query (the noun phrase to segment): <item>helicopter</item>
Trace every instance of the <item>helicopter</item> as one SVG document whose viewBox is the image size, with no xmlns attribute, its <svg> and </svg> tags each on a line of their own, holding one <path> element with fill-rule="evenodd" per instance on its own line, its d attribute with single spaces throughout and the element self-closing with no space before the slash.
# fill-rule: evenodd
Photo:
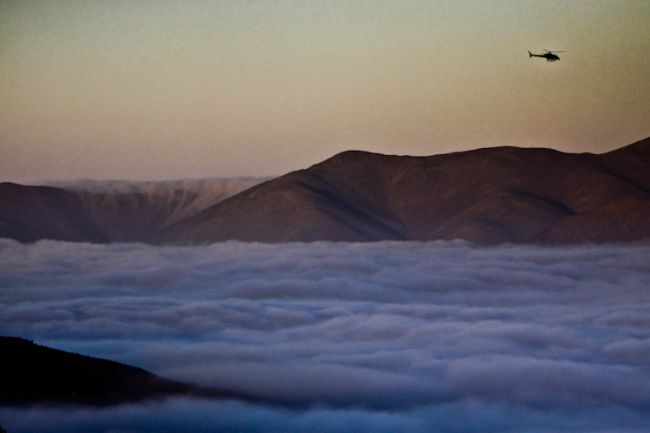
<svg viewBox="0 0 650 433">
<path fill-rule="evenodd" d="M 540 57 L 544 58 L 549 62 L 559 61 L 560 60 L 559 56 L 554 53 L 562 53 L 567 51 L 553 51 L 545 49 L 544 48 L 545 53 L 543 54 L 535 54 L 528 51 L 529 57 L 529 58 L 536 57 Z"/>
</svg>

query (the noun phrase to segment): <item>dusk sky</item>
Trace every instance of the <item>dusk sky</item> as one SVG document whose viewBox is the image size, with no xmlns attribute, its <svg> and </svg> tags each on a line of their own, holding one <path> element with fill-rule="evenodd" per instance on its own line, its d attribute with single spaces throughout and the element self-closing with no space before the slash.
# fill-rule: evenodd
<svg viewBox="0 0 650 433">
<path fill-rule="evenodd" d="M 412 1 L 19 1 L 3 0 L 0 9 L 0 181 L 32 182 L 47 179 L 160 179 L 217 176 L 274 175 L 305 167 L 343 150 L 358 149 L 395 154 L 427 155 L 497 145 L 540 146 L 575 152 L 603 152 L 650 136 L 650 0 Z M 544 49 L 567 50 L 555 64 L 528 57 L 527 51 L 540 52 Z"/>
</svg>

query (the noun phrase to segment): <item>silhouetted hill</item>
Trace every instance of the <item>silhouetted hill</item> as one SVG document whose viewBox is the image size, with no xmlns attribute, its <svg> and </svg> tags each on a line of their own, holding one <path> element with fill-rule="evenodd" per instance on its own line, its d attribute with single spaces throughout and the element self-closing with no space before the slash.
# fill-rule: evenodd
<svg viewBox="0 0 650 433">
<path fill-rule="evenodd" d="M 354 241 L 459 239 L 488 244 L 510 242 L 568 243 L 634 241 L 650 237 L 650 138 L 605 154 L 571 154 L 543 148 L 496 147 L 425 157 L 383 155 L 358 151 L 344 152 L 311 167 L 262 183 L 216 203 L 189 210 L 180 201 L 171 206 L 159 204 L 162 200 L 112 196 L 106 206 L 103 199 L 76 194 L 65 207 L 43 199 L 35 192 L 26 191 L 0 208 L 0 235 L 26 241 L 47 237 L 67 240 L 114 241 L 140 241 L 161 244 L 201 244 L 227 240 L 274 242 L 299 241 Z M 15 215 L 27 214 L 32 202 L 56 223 L 55 229 L 33 228 L 33 221 L 17 225 Z M 0 187 L 0 200 L 6 201 Z"/>
<path fill-rule="evenodd" d="M 189 394 L 215 398 L 221 397 L 228 398 L 237 396 L 232 393 L 203 388 L 159 377 L 142 369 L 106 360 L 66 352 L 38 345 L 24 339 L 13 337 L 0 337 L 0 405 L 17 405 L 41 403 L 62 404 L 107 405 L 185 394 Z"/>
</svg>

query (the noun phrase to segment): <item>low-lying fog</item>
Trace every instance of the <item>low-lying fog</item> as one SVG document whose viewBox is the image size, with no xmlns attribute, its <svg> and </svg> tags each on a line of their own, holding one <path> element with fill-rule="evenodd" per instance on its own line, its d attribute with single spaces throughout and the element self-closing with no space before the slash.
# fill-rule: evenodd
<svg viewBox="0 0 650 433">
<path fill-rule="evenodd" d="M 0 240 L 0 334 L 22 336 L 48 346 L 129 363 L 171 378 L 255 394 L 276 401 L 271 405 L 183 399 L 102 409 L 33 408 L 27 409 L 0 408 L 0 424 L 9 432 L 111 431 L 274 432 L 646 432 L 650 422 L 650 245 L 549 248 L 518 246 L 480 248 L 461 243 L 328 243 L 271 245 L 231 242 L 202 247 L 154 247 L 134 244 L 90 245 L 46 241 L 30 245 Z"/>
</svg>

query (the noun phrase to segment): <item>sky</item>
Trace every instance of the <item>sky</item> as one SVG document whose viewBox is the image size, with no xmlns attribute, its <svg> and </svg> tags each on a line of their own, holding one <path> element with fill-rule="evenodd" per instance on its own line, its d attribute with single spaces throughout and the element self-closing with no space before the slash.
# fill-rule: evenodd
<svg viewBox="0 0 650 433">
<path fill-rule="evenodd" d="M 277 175 L 311 165 L 344 150 L 359 149 L 392 154 L 428 155 L 498 145 L 541 146 L 574 152 L 604 152 L 650 136 L 650 3 L 646 0 L 533 0 L 267 1 L 140 1 L 2 0 L 0 10 L 0 180 L 27 181 L 83 178 L 152 180 L 173 178 Z M 567 50 L 555 64 L 528 57 L 527 51 L 540 52 L 544 49 Z"/>
<path fill-rule="evenodd" d="M 98 245 L 48 241 L 25 244 L 2 238 L 0 246 L 0 335 L 17 335 L 51 347 L 135 365 L 167 377 L 250 394 L 275 404 L 175 400 L 101 409 L 0 407 L 0 423 L 9 433 L 94 432 L 360 432 L 647 433 L 650 422 L 650 294 L 650 245 L 607 245 L 554 248 L 530 246 L 477 247 L 463 242 L 413 242 L 264 244 L 229 242 L 197 247 L 159 247 L 140 244 Z"/>
</svg>

